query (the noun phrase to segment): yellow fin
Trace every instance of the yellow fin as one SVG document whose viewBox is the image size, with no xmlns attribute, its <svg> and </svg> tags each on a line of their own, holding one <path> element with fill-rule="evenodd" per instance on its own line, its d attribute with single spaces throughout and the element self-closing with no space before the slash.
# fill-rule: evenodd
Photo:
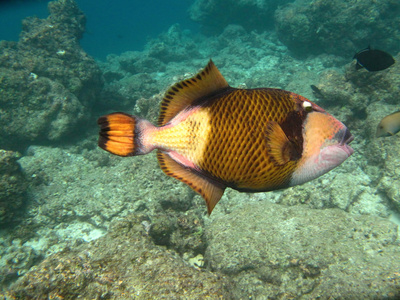
<svg viewBox="0 0 400 300">
<path fill-rule="evenodd" d="M 229 85 L 218 69 L 211 60 L 210 60 L 206 67 L 196 75 L 190 79 L 184 80 L 174 85 L 166 92 L 162 101 L 158 123 L 159 126 L 163 126 L 185 108 L 190 105 L 195 101 L 201 98 L 212 94 L 222 89 L 229 87 Z"/>
<path fill-rule="evenodd" d="M 283 130 L 280 125 L 276 122 L 270 121 L 267 126 L 266 134 L 267 136 L 267 142 L 268 152 L 273 161 L 278 165 L 283 165 L 292 160 L 298 159 L 299 155 L 295 146 L 288 138 Z"/>
<path fill-rule="evenodd" d="M 186 184 L 192 189 L 196 192 L 200 194 L 205 200 L 207 205 L 208 214 L 210 214 L 222 196 L 224 192 L 225 188 L 224 186 L 207 178 L 188 168 L 186 168 L 172 159 L 169 155 L 162 152 L 158 150 L 157 156 L 160 166 L 164 173 L 167 175 L 177 179 Z"/>
</svg>

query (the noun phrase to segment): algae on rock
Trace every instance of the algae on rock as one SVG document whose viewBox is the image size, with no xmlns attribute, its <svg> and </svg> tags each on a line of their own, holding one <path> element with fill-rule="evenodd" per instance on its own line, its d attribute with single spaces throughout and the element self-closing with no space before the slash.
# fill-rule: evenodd
<svg viewBox="0 0 400 300">
<path fill-rule="evenodd" d="M 0 96 L 1 114 L 0 125 L 2 129 L 0 133 L 0 142 L 4 147 L 21 150 L 31 142 L 61 141 L 84 121 L 89 119 L 94 101 L 100 94 L 102 83 L 100 70 L 93 59 L 86 54 L 79 45 L 79 40 L 83 35 L 85 27 L 85 17 L 73 0 L 51 1 L 48 6 L 51 15 L 46 19 L 39 19 L 35 17 L 29 17 L 23 21 L 23 27 L 19 42 L 0 42 L 0 82 L 2 89 Z"/>
</svg>

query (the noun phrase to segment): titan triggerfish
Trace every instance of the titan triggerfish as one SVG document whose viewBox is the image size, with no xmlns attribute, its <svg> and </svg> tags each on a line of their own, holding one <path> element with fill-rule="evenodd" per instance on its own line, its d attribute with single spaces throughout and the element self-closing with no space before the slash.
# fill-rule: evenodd
<svg viewBox="0 0 400 300">
<path fill-rule="evenodd" d="M 285 90 L 269 88 L 241 89 L 231 87 L 211 60 L 207 66 L 193 77 L 175 84 L 167 90 L 161 103 L 160 113 L 157 126 L 144 119 L 121 112 L 112 113 L 98 118 L 100 129 L 98 145 L 105 150 L 120 156 L 133 156 L 146 154 L 156 149 L 159 164 L 164 173 L 185 183 L 205 199 L 209 215 L 228 187 L 244 192 L 262 192 L 286 188 L 307 182 L 324 174 L 342 163 L 354 152 L 348 144 L 354 139 L 346 126 L 320 107 L 302 96 Z"/>
</svg>

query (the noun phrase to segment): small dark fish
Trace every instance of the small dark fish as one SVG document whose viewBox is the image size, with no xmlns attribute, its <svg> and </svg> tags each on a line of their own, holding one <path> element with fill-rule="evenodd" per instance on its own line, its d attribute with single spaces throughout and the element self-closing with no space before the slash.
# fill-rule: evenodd
<svg viewBox="0 0 400 300">
<path fill-rule="evenodd" d="M 375 49 L 371 49 L 369 45 L 368 47 L 356 53 L 352 59 L 357 59 L 356 70 L 363 68 L 369 71 L 380 71 L 386 69 L 395 63 L 394 58 L 388 53 L 381 50 Z"/>
<path fill-rule="evenodd" d="M 320 97 L 324 96 L 323 95 L 321 91 L 318 87 L 314 85 L 310 85 L 310 87 L 313 91 L 316 96 Z"/>
<path fill-rule="evenodd" d="M 392 136 L 399 132 L 400 130 L 400 111 L 391 114 L 383 118 L 380 122 L 377 128 L 376 135 L 376 137 L 383 137 Z"/>
</svg>

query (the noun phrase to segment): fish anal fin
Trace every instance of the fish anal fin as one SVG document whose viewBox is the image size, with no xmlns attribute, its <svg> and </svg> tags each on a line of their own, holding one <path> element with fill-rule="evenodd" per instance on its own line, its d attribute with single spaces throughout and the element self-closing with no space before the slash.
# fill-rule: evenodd
<svg viewBox="0 0 400 300">
<path fill-rule="evenodd" d="M 195 101 L 229 87 L 229 85 L 211 59 L 206 67 L 190 79 L 187 79 L 175 84 L 167 90 L 161 103 L 159 119 L 158 120 L 158 125 L 162 126 L 166 124 L 182 110 L 190 105 Z"/>
<path fill-rule="evenodd" d="M 164 173 L 169 176 L 177 179 L 182 182 L 186 184 L 193 190 L 201 195 L 205 199 L 207 206 L 208 214 L 210 214 L 222 196 L 226 187 L 222 185 L 209 179 L 195 171 L 185 167 L 174 160 L 168 154 L 158 151 L 157 156 L 160 166 Z"/>
<path fill-rule="evenodd" d="M 269 121 L 267 126 L 266 133 L 268 153 L 273 161 L 278 165 L 283 165 L 287 163 L 292 160 L 296 159 L 298 156 L 297 150 L 293 142 L 289 140 L 285 133 L 281 127 L 278 123 L 274 121 Z"/>
</svg>

